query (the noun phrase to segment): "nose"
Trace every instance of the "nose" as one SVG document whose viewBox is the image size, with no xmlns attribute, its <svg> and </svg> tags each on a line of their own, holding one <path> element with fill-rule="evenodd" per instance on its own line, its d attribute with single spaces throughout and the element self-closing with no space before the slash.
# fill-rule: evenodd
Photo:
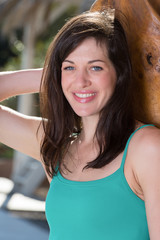
<svg viewBox="0 0 160 240">
<path fill-rule="evenodd" d="M 84 70 L 79 70 L 76 77 L 76 81 L 80 88 L 85 88 L 90 86 L 91 84 L 91 80 L 89 75 L 87 71 L 88 70 L 82 69 Z"/>
</svg>

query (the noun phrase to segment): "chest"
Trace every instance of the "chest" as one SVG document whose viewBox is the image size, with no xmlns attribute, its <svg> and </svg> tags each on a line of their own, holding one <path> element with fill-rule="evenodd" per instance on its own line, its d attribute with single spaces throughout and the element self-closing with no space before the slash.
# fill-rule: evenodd
<svg viewBox="0 0 160 240">
<path fill-rule="evenodd" d="M 144 203 L 133 194 L 129 190 L 119 168 L 115 173 L 108 177 L 98 180 L 87 182 L 78 182 L 66 179 L 59 173 L 52 181 L 46 200 L 46 214 L 52 235 L 56 237 L 52 239 L 82 239 L 93 240 L 102 239 L 100 240 L 110 239 L 114 240 L 119 239 L 127 240 L 130 239 L 135 240 L 140 238 L 145 240 L 148 239 L 148 231 Z"/>
<path fill-rule="evenodd" d="M 115 159 L 110 163 L 103 167 L 98 169 L 92 168 L 84 169 L 87 164 L 87 161 L 85 161 L 85 159 L 88 160 L 87 155 L 83 153 L 81 159 L 83 159 L 83 161 L 78 162 L 68 161 L 68 163 L 66 167 L 70 170 L 68 172 L 64 167 L 64 166 L 62 167 L 61 172 L 64 177 L 70 180 L 77 181 L 90 181 L 99 179 L 104 178 L 112 174 L 118 170 L 120 168 L 123 155 L 123 153 L 122 153 Z"/>
<path fill-rule="evenodd" d="M 83 146 L 83 145 L 78 146 L 73 144 L 66 155 L 61 166 L 60 170 L 63 176 L 68 179 L 70 180 L 77 181 L 90 181 L 100 179 L 108 176 L 112 174 L 118 169 L 120 168 L 122 160 L 123 154 L 123 152 L 118 155 L 113 161 L 101 168 L 85 168 L 87 165 L 87 163 L 92 162 L 98 156 L 98 152 L 97 148 L 92 146 L 93 145 L 87 145 Z"/>
<path fill-rule="evenodd" d="M 86 169 L 84 169 L 87 163 L 85 160 L 91 160 L 93 159 L 91 157 L 95 157 L 94 154 L 90 156 L 90 159 L 88 157 L 88 156 L 87 152 L 83 151 L 82 150 L 81 156 L 80 154 L 82 160 L 81 161 L 76 159 L 75 160 L 67 156 L 65 159 L 65 168 L 62 164 L 62 167 L 60 171 L 64 178 L 72 181 L 83 182 L 88 181 L 92 181 L 102 179 L 112 175 L 113 174 L 119 169 L 121 168 L 122 160 L 124 152 L 120 153 L 112 162 L 101 168 L 97 169 L 92 168 Z M 130 188 L 139 198 L 144 199 L 143 194 L 143 193 L 136 178 L 135 177 L 134 171 L 132 166 L 131 155 L 129 150 L 126 158 L 125 161 L 124 169 L 123 170 L 124 176 Z M 65 169 L 67 168 L 68 170 Z"/>
</svg>

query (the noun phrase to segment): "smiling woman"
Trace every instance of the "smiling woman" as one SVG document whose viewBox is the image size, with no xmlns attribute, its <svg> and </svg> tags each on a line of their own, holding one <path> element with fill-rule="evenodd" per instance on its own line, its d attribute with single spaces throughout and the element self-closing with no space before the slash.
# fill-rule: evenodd
<svg viewBox="0 0 160 240">
<path fill-rule="evenodd" d="M 0 111 L 0 138 L 2 142 L 31 156 L 42 162 L 51 185 L 46 200 L 46 214 L 50 229 L 50 240 L 107 240 L 129 240 L 158 240 L 160 235 L 160 152 L 159 148 L 160 142 L 160 131 L 150 124 L 144 125 L 134 119 L 132 104 L 132 70 L 127 43 L 123 28 L 114 15 L 114 10 L 109 9 L 105 12 L 87 12 L 73 18 L 66 23 L 53 40 L 47 54 L 41 82 L 41 104 L 42 118 L 29 117 L 1 106 Z M 0 93 L 1 99 L 18 94 L 37 91 L 40 84 L 39 76 L 41 69 L 34 76 L 35 70 L 24 71 L 1 75 L 0 82 Z"/>
<path fill-rule="evenodd" d="M 116 83 L 116 73 L 112 63 L 111 62 L 108 57 L 107 50 L 105 44 L 98 44 L 94 37 L 85 39 L 72 53 L 71 52 L 62 64 L 62 79 L 61 77 L 62 88 L 65 96 L 75 113 L 83 119 L 84 122 L 84 117 L 97 115 L 97 123 L 99 118 L 99 114 L 113 93 Z"/>
<path fill-rule="evenodd" d="M 100 152 L 91 162 L 86 160 L 86 167 L 99 168 L 104 166 L 110 162 L 122 152 L 128 138 L 133 131 L 135 126 L 135 122 L 132 111 L 132 95 L 131 91 L 132 81 L 132 73 L 130 60 L 125 35 L 122 27 L 118 20 L 114 18 L 114 10 L 109 9 L 106 13 L 99 14 L 98 12 L 92 13 L 85 13 L 70 20 L 59 32 L 51 44 L 46 59 L 42 90 L 44 93 L 45 98 L 41 105 L 43 114 L 49 119 L 48 123 L 44 125 L 45 135 L 41 150 L 44 160 L 51 163 L 47 166 L 47 171 L 53 175 L 58 164 L 60 166 L 71 143 L 77 134 L 81 132 L 82 138 L 85 132 L 80 130 L 83 123 L 83 131 L 85 127 L 84 121 L 88 122 L 86 117 L 92 115 L 92 123 L 95 127 L 91 130 L 92 134 L 91 139 L 95 135 L 99 145 Z M 76 94 L 95 93 L 89 98 L 83 98 Z M 95 67 L 100 67 L 104 70 L 95 71 Z M 53 144 L 58 143 L 53 150 Z M 97 56 L 100 61 L 96 62 Z M 53 140 L 48 142 L 48 138 Z M 90 130 L 91 126 L 86 127 Z M 51 147 L 52 151 L 48 151 Z"/>
</svg>

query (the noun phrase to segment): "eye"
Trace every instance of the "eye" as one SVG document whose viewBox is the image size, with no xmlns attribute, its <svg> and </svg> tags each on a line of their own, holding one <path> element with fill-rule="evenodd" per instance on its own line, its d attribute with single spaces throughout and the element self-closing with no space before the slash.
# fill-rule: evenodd
<svg viewBox="0 0 160 240">
<path fill-rule="evenodd" d="M 63 70 L 67 71 L 71 71 L 75 69 L 73 66 L 66 66 L 68 67 L 64 67 Z"/>
<path fill-rule="evenodd" d="M 104 69 L 103 68 L 99 66 L 94 66 L 93 65 L 92 70 L 96 71 L 100 71 Z"/>
</svg>

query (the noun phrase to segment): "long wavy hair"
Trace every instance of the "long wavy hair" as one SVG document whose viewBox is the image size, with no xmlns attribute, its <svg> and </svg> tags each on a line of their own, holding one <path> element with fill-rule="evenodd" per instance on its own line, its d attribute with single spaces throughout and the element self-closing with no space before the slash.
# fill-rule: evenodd
<svg viewBox="0 0 160 240">
<path fill-rule="evenodd" d="M 105 12 L 87 12 L 72 18 L 61 29 L 53 40 L 47 53 L 42 77 L 40 98 L 41 104 L 42 121 L 44 132 L 44 137 L 41 144 L 41 154 L 48 174 L 52 177 L 56 174 L 61 165 L 63 159 L 76 135 L 81 132 L 81 119 L 73 110 L 64 96 L 61 85 L 61 69 L 62 63 L 71 52 L 85 39 L 89 37 L 94 37 L 96 41 L 105 44 L 109 57 L 113 64 L 117 75 L 117 80 L 115 89 L 113 94 L 101 111 L 99 121 L 96 129 L 95 136 L 98 142 L 99 148 L 99 153 L 96 159 L 90 162 L 88 162 L 85 168 L 101 168 L 110 162 L 124 150 L 127 140 L 135 127 L 135 122 L 132 109 L 132 68 L 125 34 L 121 24 L 114 16 L 113 10 L 108 10 Z"/>
</svg>

